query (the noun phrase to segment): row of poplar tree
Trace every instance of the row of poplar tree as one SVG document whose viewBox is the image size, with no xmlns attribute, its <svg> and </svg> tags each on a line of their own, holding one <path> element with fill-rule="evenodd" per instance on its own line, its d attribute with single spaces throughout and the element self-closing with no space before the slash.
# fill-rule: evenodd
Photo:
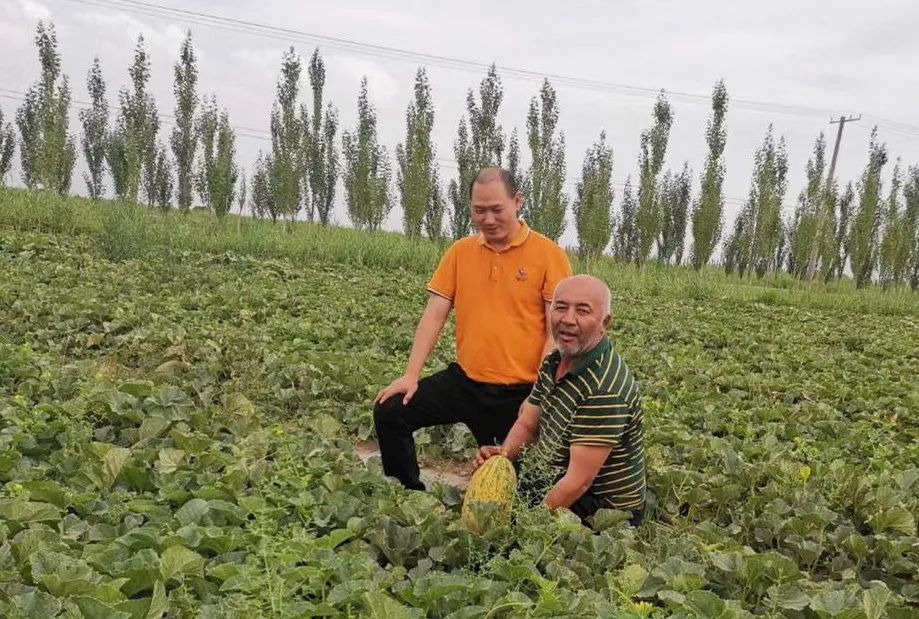
<svg viewBox="0 0 919 619">
<path fill-rule="evenodd" d="M 84 178 L 89 196 L 97 200 L 105 194 L 108 174 L 115 197 L 135 203 L 142 197 L 150 207 L 191 209 L 197 192 L 201 204 L 223 218 L 236 203 L 242 212 L 247 205 L 256 216 L 292 221 L 300 216 L 328 225 L 340 176 L 344 188 L 348 215 L 354 227 L 378 230 L 398 201 L 402 209 L 404 232 L 411 237 L 462 237 L 473 231 L 466 189 L 481 167 L 501 164 L 510 171 L 525 196 L 523 217 L 537 230 L 556 241 L 564 234 L 569 208 L 574 217 L 580 253 L 590 257 L 606 253 L 641 266 L 652 259 L 665 264 L 689 264 L 698 269 L 710 263 L 720 243 L 722 267 L 739 275 L 786 271 L 801 278 L 841 279 L 847 265 L 858 287 L 876 280 L 887 286 L 919 285 L 919 165 L 904 171 L 897 160 L 886 196 L 880 178 L 889 155 L 873 130 L 867 166 L 858 182 L 841 189 L 826 174 L 826 140 L 821 132 L 807 166 L 807 183 L 790 218 L 783 216 L 788 166 L 784 138 L 776 139 L 771 124 L 755 157 L 749 197 L 725 235 L 723 188 L 728 94 L 722 81 L 715 84 L 705 136 L 708 148 L 697 195 L 693 196 L 693 173 L 687 162 L 681 169 L 662 171 L 674 114 L 663 91 L 654 104 L 651 126 L 641 133 L 637 180 L 627 179 L 618 210 L 614 209 L 613 152 L 604 134 L 587 150 L 573 200 L 565 192 L 565 135 L 557 129 L 559 110 L 555 92 L 547 79 L 530 104 L 525 126 L 531 165 L 522 170 L 516 127 L 507 137 L 498 119 L 504 91 L 494 65 L 479 84 L 478 99 L 470 88 L 453 147 L 458 172 L 444 188 L 438 175 L 437 152 L 431 136 L 436 113 L 425 69 L 419 68 L 406 114 L 406 140 L 397 146 L 395 192 L 389 155 L 378 139 L 376 111 L 369 98 L 366 78 L 361 82 L 356 127 L 340 132 L 336 107 L 323 101 L 325 66 L 317 48 L 306 65 L 312 104 L 301 102 L 302 61 L 292 47 L 284 53 L 270 120 L 271 150 L 259 152 L 249 184 L 236 165 L 236 131 L 213 95 L 198 98 L 195 50 L 188 32 L 174 67 L 175 108 L 167 148 L 160 136 L 160 114 L 148 88 L 150 60 L 140 36 L 129 71 L 132 87 L 120 89 L 115 120 L 110 123 L 105 81 L 97 58 L 86 76 L 90 104 L 79 112 L 83 133 L 81 143 L 87 169 Z M 77 145 L 69 130 L 70 86 L 62 73 L 54 26 L 39 23 L 35 39 L 42 71 L 16 114 L 23 181 L 27 187 L 69 193 Z M 11 123 L 4 124 L 0 110 L 0 182 L 11 166 L 16 139 Z"/>
</svg>

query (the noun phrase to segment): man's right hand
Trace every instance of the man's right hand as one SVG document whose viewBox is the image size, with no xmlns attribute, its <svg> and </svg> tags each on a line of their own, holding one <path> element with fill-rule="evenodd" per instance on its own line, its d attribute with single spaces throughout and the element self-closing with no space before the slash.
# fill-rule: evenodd
<svg viewBox="0 0 919 619">
<path fill-rule="evenodd" d="M 379 392 L 373 401 L 374 405 L 381 403 L 393 396 L 399 394 L 404 394 L 403 399 L 403 405 L 407 405 L 417 390 L 418 386 L 418 380 L 409 376 L 402 376 L 394 381 L 388 386 Z"/>
<path fill-rule="evenodd" d="M 479 448 L 475 458 L 473 471 L 477 470 L 486 460 L 494 456 L 499 455 L 506 456 L 506 455 L 502 447 L 491 445 L 487 445 Z"/>
</svg>

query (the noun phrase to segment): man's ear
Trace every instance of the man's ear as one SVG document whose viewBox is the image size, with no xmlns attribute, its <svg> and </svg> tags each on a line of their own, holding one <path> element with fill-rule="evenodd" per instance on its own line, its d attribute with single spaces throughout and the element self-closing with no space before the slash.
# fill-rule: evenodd
<svg viewBox="0 0 919 619">
<path fill-rule="evenodd" d="M 607 314 L 604 318 L 602 322 L 603 327 L 604 331 L 607 330 L 611 323 L 612 318 L 612 314 Z"/>
<path fill-rule="evenodd" d="M 523 201 L 523 196 L 522 192 L 518 191 L 515 194 L 513 199 L 515 208 L 519 214 L 520 210 L 521 212 Z"/>
</svg>

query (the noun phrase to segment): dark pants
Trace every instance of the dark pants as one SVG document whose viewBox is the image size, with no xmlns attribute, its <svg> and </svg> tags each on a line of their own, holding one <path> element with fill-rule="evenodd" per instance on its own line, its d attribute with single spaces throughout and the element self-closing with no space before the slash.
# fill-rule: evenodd
<svg viewBox="0 0 919 619">
<path fill-rule="evenodd" d="M 503 442 L 516 419 L 522 402 L 530 393 L 532 385 L 501 386 L 482 383 L 470 379 L 456 363 L 451 363 L 447 368 L 419 381 L 418 389 L 406 407 L 402 403 L 405 394 L 396 394 L 374 407 L 374 424 L 380 448 L 384 473 L 397 479 L 407 488 L 423 491 L 413 435 L 416 430 L 427 427 L 463 422 L 469 429 L 479 445 L 497 445 Z"/>
</svg>

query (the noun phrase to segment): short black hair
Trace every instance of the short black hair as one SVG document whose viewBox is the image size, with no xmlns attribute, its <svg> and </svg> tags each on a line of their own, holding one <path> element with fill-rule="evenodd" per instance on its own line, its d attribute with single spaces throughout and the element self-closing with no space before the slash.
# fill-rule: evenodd
<svg viewBox="0 0 919 619">
<path fill-rule="evenodd" d="M 508 196 L 512 197 L 516 195 L 518 188 L 514 176 L 507 170 L 499 166 L 489 166 L 482 169 L 473 179 L 469 184 L 468 189 L 468 196 L 471 201 L 473 188 L 476 183 L 482 184 L 499 180 L 502 182 L 507 192 Z"/>
</svg>

